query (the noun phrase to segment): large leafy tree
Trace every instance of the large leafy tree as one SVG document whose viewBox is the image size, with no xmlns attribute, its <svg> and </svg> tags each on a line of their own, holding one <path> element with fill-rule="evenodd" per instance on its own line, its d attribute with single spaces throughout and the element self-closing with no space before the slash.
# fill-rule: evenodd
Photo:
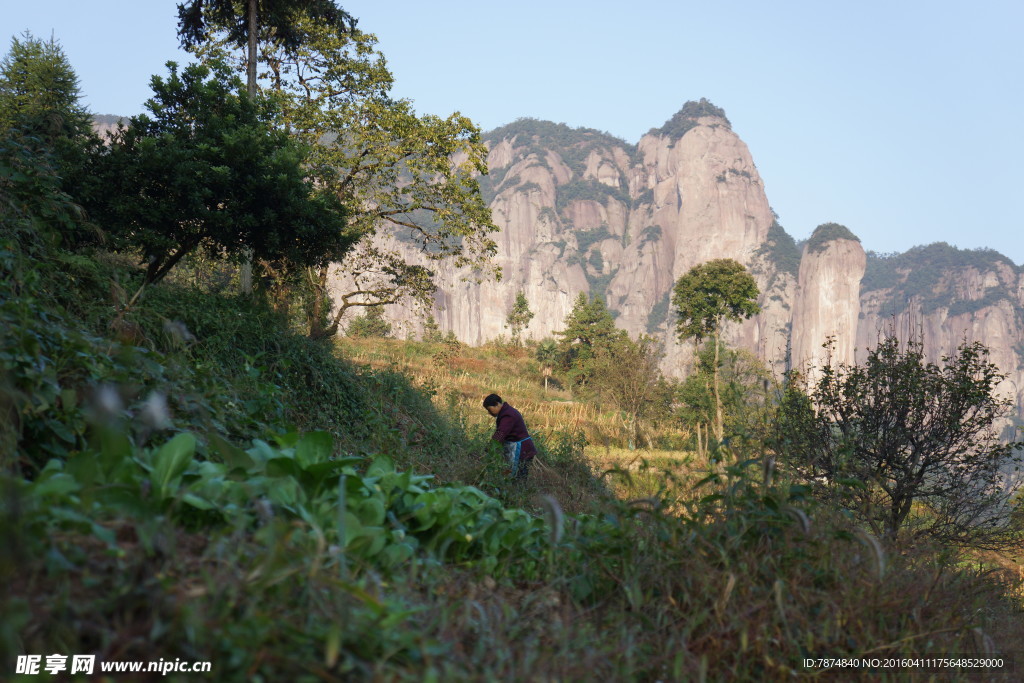
<svg viewBox="0 0 1024 683">
<path fill-rule="evenodd" d="M 310 168 L 337 169 L 323 185 L 350 206 L 349 232 L 360 236 L 360 242 L 338 267 L 336 281 L 344 285 L 329 298 L 327 266 L 304 271 L 304 283 L 311 298 L 307 307 L 311 336 L 336 335 L 342 318 L 351 308 L 386 305 L 410 299 L 427 307 L 436 288 L 432 264 L 446 260 L 458 267 L 487 271 L 496 246 L 489 234 L 497 230 L 474 177 L 486 172 L 486 148 L 481 141 L 478 127 L 458 112 L 446 118 L 416 114 L 410 101 L 391 97 L 392 76 L 376 46 L 375 36 L 354 30 L 345 32 L 327 24 L 303 20 L 298 24 L 305 40 L 295 51 L 272 39 L 261 43 L 260 62 L 266 65 L 265 86 L 276 94 L 282 104 L 284 127 L 311 148 Z M 264 263 L 278 280 L 288 277 L 293 263 Z M 202 53 L 215 54 L 224 46 L 210 45 Z"/>
<path fill-rule="evenodd" d="M 211 32 L 221 30 L 231 44 L 246 50 L 247 60 L 246 68 L 248 93 L 252 96 L 256 95 L 258 46 L 261 35 L 269 36 L 285 50 L 293 54 L 305 41 L 306 36 L 299 25 L 306 20 L 343 29 L 354 29 L 355 20 L 331 0 L 190 0 L 178 4 L 179 34 L 184 47 L 190 48 L 208 42 Z"/>
<path fill-rule="evenodd" d="M 180 72 L 172 61 L 168 78 L 153 77 L 154 97 L 146 103 L 150 114 L 133 117 L 127 127 L 120 128 L 108 145 L 97 148 L 92 163 L 93 186 L 87 193 L 87 209 L 111 231 L 115 248 L 141 250 L 147 263 L 146 283 L 158 282 L 186 255 L 203 246 L 216 255 L 237 259 L 247 250 L 262 258 L 286 257 L 300 263 L 317 264 L 339 259 L 351 242 L 345 233 L 345 209 L 335 195 L 318 190 L 305 165 L 306 151 L 282 131 L 271 126 L 275 113 L 266 100 L 250 98 L 224 64 L 190 65 Z"/>
<path fill-rule="evenodd" d="M 247 93 L 255 99 L 258 86 L 258 47 L 260 40 L 271 40 L 288 54 L 294 54 L 305 41 L 306 36 L 300 24 L 309 21 L 343 30 L 355 28 L 355 20 L 331 0 L 190 0 L 178 4 L 179 36 L 184 47 L 193 48 L 208 42 L 213 31 L 221 31 L 229 44 L 246 51 Z M 243 269 L 242 288 L 247 293 L 251 287 L 251 265 L 247 259 Z"/>
<path fill-rule="evenodd" d="M 891 333 L 869 352 L 863 365 L 834 364 L 829 356 L 808 398 L 792 385 L 784 397 L 778 429 L 779 450 L 795 459 L 799 469 L 862 517 L 878 534 L 893 537 L 905 527 L 915 535 L 925 534 L 948 541 L 981 547 L 998 547 L 1015 538 L 1013 530 L 1005 524 L 1015 487 L 1009 484 L 1009 470 L 1020 463 L 1023 442 L 1001 441 L 996 426 L 1012 409 L 1012 400 L 997 395 L 997 387 L 1005 376 L 988 359 L 988 351 L 980 342 L 964 343 L 939 365 L 926 361 L 920 341 L 901 342 Z"/>
<path fill-rule="evenodd" d="M 599 348 L 592 362 L 591 391 L 601 399 L 608 399 L 619 409 L 631 443 L 640 444 L 643 435 L 641 425 L 644 420 L 670 414 L 672 400 L 670 385 L 664 380 L 659 367 L 663 354 L 660 344 L 653 338 L 643 335 L 635 342 L 622 334 L 609 347 Z"/>
<path fill-rule="evenodd" d="M 719 378 L 720 346 L 720 328 L 725 321 L 738 322 L 759 313 L 760 307 L 756 301 L 759 292 L 755 281 L 742 264 L 732 259 L 716 259 L 695 266 L 677 281 L 673 289 L 672 302 L 677 314 L 676 330 L 680 340 L 693 339 L 696 345 L 710 336 L 714 351 L 712 385 L 715 404 L 714 435 L 720 442 L 724 436 L 724 421 Z"/>
<path fill-rule="evenodd" d="M 764 427 L 769 421 L 769 414 L 772 410 L 769 392 L 773 384 L 771 374 L 763 362 L 748 350 L 729 348 L 723 344 L 719 350 L 718 370 L 725 432 L 760 441 L 765 437 Z M 704 453 L 708 446 L 706 437 L 716 417 L 716 404 L 714 391 L 715 351 L 707 344 L 699 350 L 695 369 L 679 387 L 679 414 L 686 423 L 694 425 L 698 453 Z"/>
</svg>

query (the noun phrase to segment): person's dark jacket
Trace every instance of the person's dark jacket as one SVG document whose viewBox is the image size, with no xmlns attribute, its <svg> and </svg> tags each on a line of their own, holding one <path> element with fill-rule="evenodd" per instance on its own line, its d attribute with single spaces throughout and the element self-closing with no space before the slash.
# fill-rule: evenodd
<svg viewBox="0 0 1024 683">
<path fill-rule="evenodd" d="M 530 436 L 521 413 L 506 402 L 502 406 L 496 416 L 496 429 L 492 437 L 495 441 L 504 442 L 511 442 L 522 441 Z M 522 442 L 520 454 L 522 460 L 532 460 L 537 451 L 532 439 Z"/>
</svg>

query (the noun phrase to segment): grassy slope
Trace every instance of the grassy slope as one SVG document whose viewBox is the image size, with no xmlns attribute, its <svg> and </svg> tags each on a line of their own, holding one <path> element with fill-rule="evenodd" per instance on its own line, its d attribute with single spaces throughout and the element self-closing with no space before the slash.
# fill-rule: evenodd
<svg viewBox="0 0 1024 683">
<path fill-rule="evenodd" d="M 339 353 L 352 362 L 375 369 L 395 369 L 410 377 L 417 385 L 434 393 L 438 402 L 465 415 L 467 422 L 485 429 L 493 423 L 481 406 L 483 397 L 495 392 L 522 411 L 531 429 L 542 433 L 570 432 L 581 435 L 589 443 L 588 454 L 592 460 L 608 460 L 611 464 L 636 455 L 636 451 L 624 447 L 628 442 L 628 428 L 619 412 L 609 405 L 598 407 L 591 403 L 574 401 L 572 393 L 562 387 L 557 377 L 550 377 L 546 387 L 541 364 L 534 359 L 532 347 L 521 348 L 491 345 L 479 347 L 386 339 L 341 338 L 336 342 Z M 673 425 L 659 425 L 648 430 L 652 439 L 682 441 L 683 433 Z M 686 455 L 675 451 L 663 451 L 667 457 L 681 457 Z"/>
<path fill-rule="evenodd" d="M 704 476 L 708 463 L 697 462 L 692 452 L 649 449 L 635 449 L 608 445 L 624 441 L 622 425 L 614 410 L 601 410 L 592 405 L 573 402 L 571 392 L 544 386 L 542 368 L 531 356 L 531 350 L 492 346 L 477 348 L 461 346 L 446 352 L 444 345 L 389 339 L 360 339 L 346 338 L 337 340 L 337 347 L 344 357 L 368 367 L 396 369 L 435 393 L 436 401 L 469 418 L 465 421 L 486 430 L 491 421 L 479 408 L 480 398 L 494 391 L 521 408 L 535 431 L 544 434 L 560 428 L 583 434 L 588 443 L 584 451 L 595 472 L 626 470 L 629 475 L 608 477 L 606 481 L 620 498 L 640 498 L 664 493 L 666 481 L 692 482 Z M 957 560 L 958 566 L 990 576 L 1007 586 L 1012 599 L 1024 604 L 1024 553 L 1018 552 L 971 552 Z M 916 563 L 935 560 L 937 556 L 946 557 L 948 551 L 934 547 L 926 552 L 909 551 L 899 560 L 900 566 L 920 568 Z M 1019 615 L 1002 620 L 998 629 L 1006 631 L 1004 642 L 1013 642 L 1022 627 Z M 536 488 L 551 493 L 549 481 L 542 481 Z M 661 426 L 663 431 L 677 437 L 670 427 Z M 917 573 L 910 569 L 904 580 Z"/>
<path fill-rule="evenodd" d="M 112 282 L 129 291 L 132 274 L 117 263 L 60 256 L 31 268 L 41 277 L 32 289 L 7 289 L 4 394 L 22 418 L 6 439 L 18 438 L 18 457 L 3 464 L 33 479 L 50 456 L 44 444 L 86 453 L 98 427 L 87 414 L 98 387 L 114 386 L 125 405 L 117 428 L 128 434 L 143 461 L 181 429 L 200 435 L 198 458 L 219 459 L 207 440 L 218 434 L 241 446 L 277 431 L 322 429 L 335 435 L 335 455 L 390 456 L 401 467 L 435 474 L 440 483 L 472 482 L 507 504 L 535 510 L 549 519 L 540 541 L 511 542 L 498 568 L 467 545 L 462 555 L 424 545 L 412 560 L 396 567 L 354 557 L 344 571 L 332 542 L 281 508 L 262 519 L 255 499 L 228 525 L 188 513 L 179 492 L 167 508 L 139 507 L 138 513 L 100 514 L 75 497 L 76 521 L 21 504 L 38 489 L 6 479 L 0 543 L 16 552 L 0 559 L 0 638 L 6 666 L 16 652 L 96 652 L 103 659 L 210 659 L 220 680 L 426 680 L 499 680 L 770 679 L 809 674 L 799 664 L 804 656 L 837 656 L 1006 651 L 1024 639 L 1019 606 L 990 573 L 941 549 L 879 550 L 841 517 L 814 505 L 799 488 L 765 485 L 754 466 L 732 466 L 716 481 L 693 489 L 695 463 L 644 472 L 647 484 L 613 485 L 635 497 L 656 481 L 671 484 L 662 501 L 616 501 L 591 477 L 575 434 L 615 429 L 615 417 L 544 391 L 539 369 L 528 359 L 472 348 L 445 355 L 441 346 L 389 341 L 339 341 L 340 361 L 328 349 L 292 335 L 267 312 L 239 301 L 169 284 L 148 294 L 142 306 L 111 328 Z M 542 467 L 526 489 L 509 490 L 487 442 L 488 418 L 478 404 L 493 390 L 523 410 L 542 447 Z M 151 391 L 167 397 L 175 425 L 161 430 L 142 421 Z M 48 369 L 12 362 L 11 348 L 53 359 Z M 600 446 L 590 455 L 618 464 L 620 451 Z M 184 323 L 194 339 L 173 333 L 176 320 Z M 663 453 L 656 464 L 673 465 L 678 459 Z M 850 676 L 875 680 L 879 675 L 859 670 Z M 433 402 L 421 389 L 431 383 Z"/>
</svg>

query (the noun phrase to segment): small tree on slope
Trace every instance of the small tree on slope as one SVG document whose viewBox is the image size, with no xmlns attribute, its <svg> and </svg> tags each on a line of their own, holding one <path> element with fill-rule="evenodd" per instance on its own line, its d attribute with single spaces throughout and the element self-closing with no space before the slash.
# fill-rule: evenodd
<svg viewBox="0 0 1024 683">
<path fill-rule="evenodd" d="M 807 475 L 824 482 L 825 491 L 852 509 L 879 534 L 893 538 L 903 529 L 972 547 L 995 548 L 1012 541 L 1013 530 L 1006 522 L 1010 512 L 1010 499 L 1019 485 L 1010 485 L 1007 473 L 1021 462 L 1022 442 L 1001 442 L 995 423 L 1010 413 L 1011 401 L 996 395 L 996 387 L 1005 376 L 988 359 L 988 350 L 979 342 L 961 344 L 954 355 L 943 358 L 941 366 L 925 361 L 921 342 L 901 342 L 891 334 L 870 351 L 863 366 L 834 365 L 829 357 L 808 401 L 791 388 L 783 398 L 777 441 L 782 452 L 795 457 Z"/>
</svg>

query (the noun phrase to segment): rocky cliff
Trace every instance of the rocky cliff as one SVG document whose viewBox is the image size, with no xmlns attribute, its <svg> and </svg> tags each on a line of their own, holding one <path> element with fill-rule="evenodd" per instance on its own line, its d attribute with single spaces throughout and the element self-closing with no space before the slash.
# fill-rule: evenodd
<svg viewBox="0 0 1024 683">
<path fill-rule="evenodd" d="M 115 133 L 119 124 L 127 126 L 128 122 L 127 117 L 123 117 L 112 115 L 94 115 L 92 121 L 92 125 L 94 132 L 104 139 L 109 135 Z"/>
<path fill-rule="evenodd" d="M 835 336 L 838 361 L 859 361 L 885 324 L 922 331 L 928 352 L 937 360 L 964 338 L 980 340 L 992 349 L 993 359 L 1009 375 L 1004 388 L 1024 407 L 1024 281 L 1019 267 L 998 254 L 929 246 L 921 252 L 883 258 L 867 254 L 851 231 L 833 223 L 820 226 L 801 252 L 777 222 L 751 154 L 721 110 L 704 100 L 687 103 L 677 115 L 633 145 L 599 131 L 525 119 L 487 133 L 489 174 L 479 180 L 499 228 L 497 262 L 505 275 L 500 282 L 468 282 L 463 271 L 442 267 L 438 273 L 439 290 L 433 313 L 443 331 L 451 330 L 466 343 L 479 344 L 508 333 L 504 321 L 518 291 L 524 292 L 535 315 L 524 335 L 539 340 L 560 329 L 579 291 L 604 296 L 619 325 L 635 336 L 645 332 L 663 340 L 667 354 L 663 369 L 676 376 L 685 374 L 693 348 L 676 342 L 669 302 L 673 282 L 695 264 L 726 256 L 747 265 L 760 287 L 761 315 L 723 331 L 726 341 L 755 351 L 779 373 L 792 364 L 818 364 L 826 337 Z M 422 331 L 422 316 L 409 309 L 392 306 L 387 313 L 403 335 Z"/>
<path fill-rule="evenodd" d="M 808 378 L 812 382 L 819 376 L 815 370 L 830 356 L 834 363 L 854 364 L 860 309 L 860 289 L 866 266 L 866 256 L 858 238 L 843 226 L 831 222 L 818 227 L 804 247 L 800 265 L 792 322 L 791 345 L 791 366 L 806 370 Z M 828 338 L 834 340 L 829 350 L 822 346 Z"/>
<path fill-rule="evenodd" d="M 1013 398 L 1024 417 L 1024 270 L 1005 257 L 991 250 L 961 250 L 944 243 L 912 248 L 903 254 L 884 256 L 868 254 L 866 273 L 861 288 L 861 311 L 856 340 L 857 362 L 863 362 L 866 349 L 875 345 L 880 335 L 891 330 L 903 338 L 917 338 L 923 342 L 925 354 L 935 362 L 955 352 L 963 341 L 980 341 L 990 349 L 990 358 L 1007 376 L 1000 386 L 1000 392 Z"/>
<path fill-rule="evenodd" d="M 451 330 L 466 343 L 478 344 L 507 333 L 504 320 L 517 292 L 523 291 L 536 315 L 524 335 L 540 339 L 561 328 L 578 292 L 602 295 L 617 318 L 617 324 L 635 336 L 644 333 L 658 335 L 667 345 L 666 371 L 679 375 L 690 358 L 691 346 L 677 344 L 669 316 L 669 296 L 675 280 L 693 266 L 712 258 L 731 257 L 750 267 L 758 280 L 764 312 L 757 318 L 726 330 L 726 340 L 756 349 L 781 370 L 785 358 L 796 270 L 778 266 L 775 253 L 794 249 L 792 240 L 778 227 L 752 157 L 722 111 L 704 100 L 689 103 L 661 128 L 651 130 L 635 147 L 602 132 L 533 120 L 521 120 L 487 134 L 489 174 L 480 181 L 499 228 L 497 262 L 505 275 L 500 282 L 464 282 L 464 272 L 442 268 L 437 277 L 441 285 L 433 313 L 443 330 Z M 415 332 L 422 324 L 413 310 L 393 307 L 388 316 L 403 329 Z"/>
</svg>

